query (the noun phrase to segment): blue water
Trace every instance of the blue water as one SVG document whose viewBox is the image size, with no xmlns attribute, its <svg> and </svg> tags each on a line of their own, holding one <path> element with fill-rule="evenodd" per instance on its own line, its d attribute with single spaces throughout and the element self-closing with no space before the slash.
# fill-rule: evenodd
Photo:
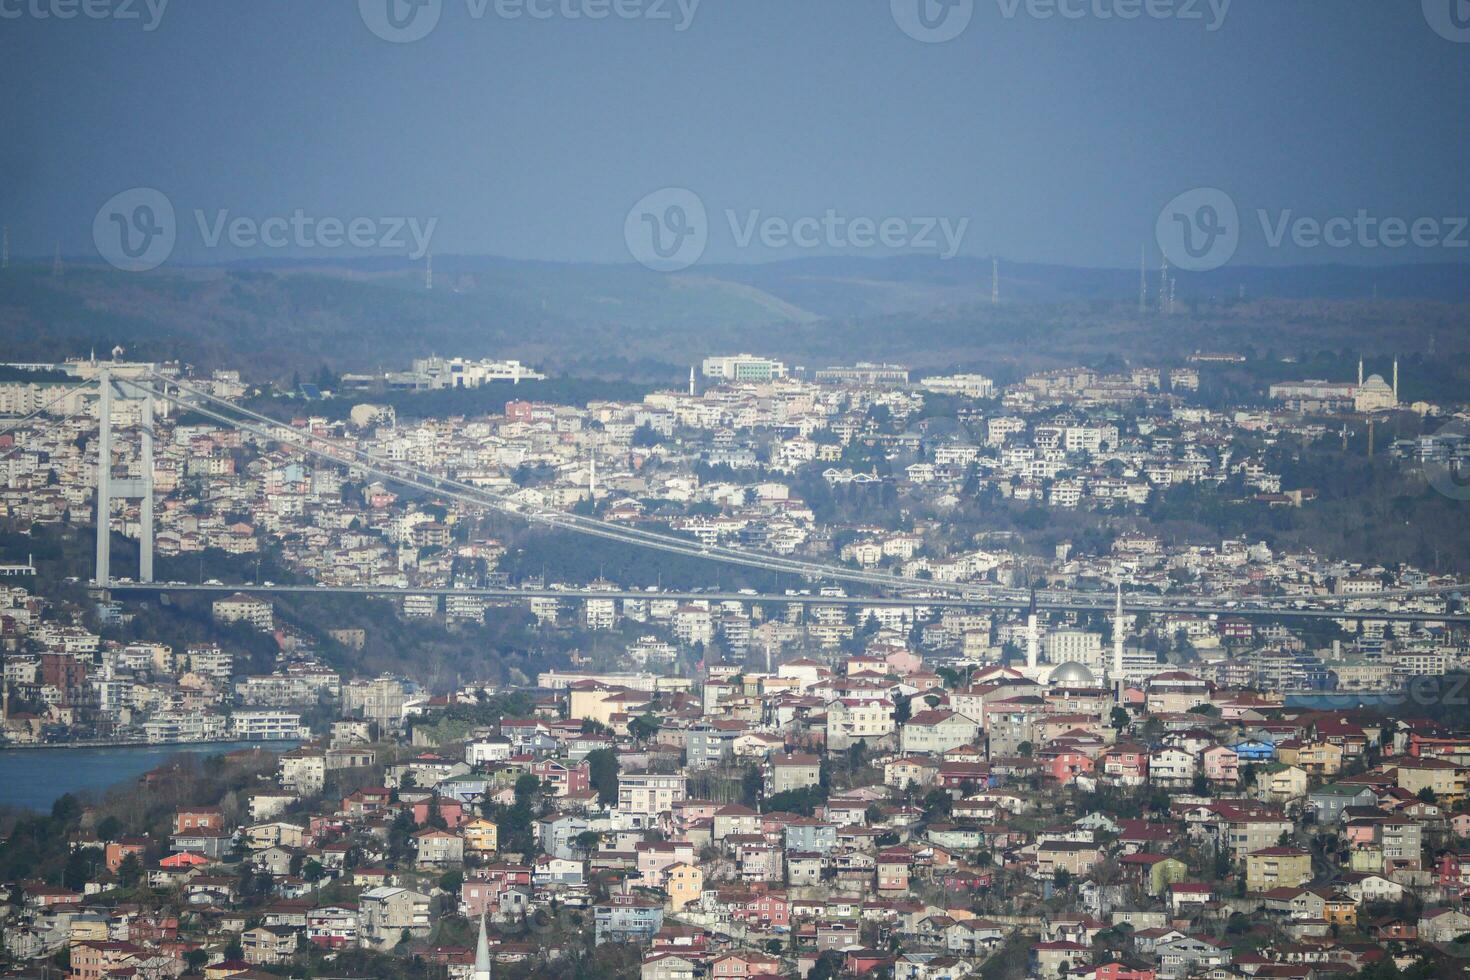
<svg viewBox="0 0 1470 980">
<path fill-rule="evenodd" d="M 90 790 L 99 793 L 119 783 L 134 780 L 177 754 L 214 755 L 257 746 L 280 752 L 287 751 L 298 743 L 282 741 L 259 743 L 208 743 L 180 745 L 19 749 L 0 750 L 0 804 L 48 812 L 55 799 L 64 794 Z"/>
</svg>

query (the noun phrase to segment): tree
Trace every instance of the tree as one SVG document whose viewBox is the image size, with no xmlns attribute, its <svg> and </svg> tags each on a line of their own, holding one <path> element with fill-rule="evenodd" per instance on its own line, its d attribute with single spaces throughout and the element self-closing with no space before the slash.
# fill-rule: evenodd
<svg viewBox="0 0 1470 980">
<path fill-rule="evenodd" d="M 743 806 L 754 806 L 760 801 L 764 787 L 764 782 L 760 768 L 756 766 L 749 766 L 744 772 L 741 779 L 741 795 Z"/>
<path fill-rule="evenodd" d="M 123 823 L 119 818 L 113 815 L 109 815 L 99 822 L 97 826 L 97 837 L 103 841 L 114 841 L 123 831 Z"/>
<path fill-rule="evenodd" d="M 1130 715 L 1125 709 L 1115 706 L 1112 710 L 1110 716 L 1110 721 L 1111 727 L 1120 732 L 1128 726 L 1130 722 Z"/>
<path fill-rule="evenodd" d="M 589 767 L 589 778 L 592 788 L 597 792 L 599 801 L 605 807 L 616 803 L 618 798 L 618 780 L 619 764 L 613 751 L 606 749 L 599 749 L 591 752 L 585 757 Z"/>
<path fill-rule="evenodd" d="M 899 695 L 895 700 L 894 718 L 896 723 L 901 725 L 909 721 L 911 714 L 911 696 L 907 695 Z"/>
<path fill-rule="evenodd" d="M 99 863 L 95 849 L 84 848 L 72 851 L 67 859 L 63 874 L 63 885 L 70 890 L 80 892 L 96 873 Z"/>
<path fill-rule="evenodd" d="M 628 732 L 638 743 L 643 744 L 656 735 L 660 728 L 660 720 L 650 713 L 635 718 L 628 723 Z"/>
<path fill-rule="evenodd" d="M 585 855 L 589 855 L 600 844 L 601 836 L 597 831 L 588 830 L 580 833 L 574 837 L 572 842 L 576 849 Z"/>
<path fill-rule="evenodd" d="M 923 799 L 921 804 L 926 821 L 941 817 L 947 817 L 952 810 L 953 798 L 949 793 L 941 789 L 933 789 Z"/>
<path fill-rule="evenodd" d="M 820 954 L 815 963 L 807 975 L 807 980 L 834 980 L 841 974 L 842 964 L 842 955 L 834 950 L 827 950 Z"/>
<path fill-rule="evenodd" d="M 541 788 L 541 780 L 537 777 L 528 773 L 518 777 L 514 785 L 514 793 L 517 807 L 529 807 L 532 800 Z"/>
<path fill-rule="evenodd" d="M 136 853 L 129 853 L 120 864 L 117 872 L 119 880 L 125 887 L 131 888 L 137 885 L 143 874 L 143 867 Z"/>
</svg>

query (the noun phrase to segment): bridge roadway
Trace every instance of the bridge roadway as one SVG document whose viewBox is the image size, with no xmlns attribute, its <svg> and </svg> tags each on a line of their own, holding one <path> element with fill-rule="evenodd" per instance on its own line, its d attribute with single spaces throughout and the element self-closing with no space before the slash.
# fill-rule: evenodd
<svg viewBox="0 0 1470 980">
<path fill-rule="evenodd" d="M 718 545 L 702 545 L 692 540 L 557 511 L 537 511 L 476 486 L 397 461 L 381 459 L 356 447 L 296 429 L 181 381 L 150 374 L 160 386 L 153 393 L 179 406 L 256 436 L 289 445 L 309 455 L 338 465 L 357 468 L 391 481 L 547 526 L 643 548 L 723 563 L 886 590 L 914 587 L 914 582 L 896 574 L 862 570 Z M 970 608 L 1013 608 L 1032 602 L 1026 591 L 991 585 L 925 581 L 921 587 L 964 599 L 950 604 Z M 1255 601 L 1228 595 L 1217 597 L 1214 605 L 1202 609 L 1179 606 L 1178 611 L 1248 615 L 1278 614 L 1287 618 L 1335 617 L 1331 611 L 1275 608 L 1269 612 L 1253 612 L 1245 603 Z M 1089 595 L 1057 589 L 1042 590 L 1037 608 L 1090 610 L 1100 608 Z M 1463 591 L 1465 585 L 1455 584 L 1389 591 L 1373 596 L 1381 600 Z M 1406 613 L 1391 616 L 1341 617 L 1392 619 L 1399 621 L 1466 621 L 1453 616 Z M 1175 611 L 1170 607 L 1139 603 L 1139 611 Z M 169 385 L 195 396 L 193 401 L 168 392 Z M 225 415 L 224 411 L 245 415 L 246 419 Z M 1225 602 L 1238 599 L 1236 607 L 1225 606 Z M 982 591 L 988 598 L 976 599 Z"/>
<path fill-rule="evenodd" d="M 1012 611 L 1030 608 L 1030 596 L 1002 599 L 947 596 L 838 596 L 702 591 L 643 591 L 630 589 L 480 588 L 439 587 L 433 588 L 391 588 L 364 586 L 141 583 L 113 581 L 104 587 L 109 591 L 125 593 L 169 592 L 324 595 L 339 594 L 391 598 L 419 595 L 448 596 L 475 596 L 489 599 L 526 600 L 531 598 L 705 601 L 822 606 L 925 607 Z M 1179 602 L 1144 602 L 1124 600 L 1124 612 L 1141 613 L 1211 615 L 1247 618 L 1282 619 L 1329 619 L 1470 624 L 1470 613 L 1440 614 L 1391 610 L 1304 609 L 1242 605 L 1228 608 L 1219 604 Z M 1100 596 L 1096 602 L 1054 600 L 1038 594 L 1035 607 L 1040 611 L 1112 613 L 1114 606 L 1110 596 Z"/>
</svg>

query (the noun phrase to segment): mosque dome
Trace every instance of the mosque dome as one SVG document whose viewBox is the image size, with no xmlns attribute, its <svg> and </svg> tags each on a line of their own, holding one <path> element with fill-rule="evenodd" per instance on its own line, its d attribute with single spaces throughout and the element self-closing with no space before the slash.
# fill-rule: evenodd
<svg viewBox="0 0 1470 980">
<path fill-rule="evenodd" d="M 1059 665 L 1051 672 L 1048 679 L 1050 684 L 1054 686 L 1081 688 L 1093 687 L 1096 683 L 1095 674 L 1086 666 L 1073 660 Z"/>
</svg>

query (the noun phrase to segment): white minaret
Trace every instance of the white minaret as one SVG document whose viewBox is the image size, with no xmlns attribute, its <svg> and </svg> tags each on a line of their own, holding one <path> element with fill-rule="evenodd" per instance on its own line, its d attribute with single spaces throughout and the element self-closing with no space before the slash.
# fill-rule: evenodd
<svg viewBox="0 0 1470 980">
<path fill-rule="evenodd" d="M 1358 364 L 1358 379 L 1357 383 L 1359 388 L 1363 387 L 1364 381 L 1364 360 L 1360 357 Z"/>
<path fill-rule="evenodd" d="M 476 950 L 475 962 L 472 980 L 491 980 L 491 963 L 488 948 L 488 943 L 484 913 L 482 912 Z"/>
<path fill-rule="evenodd" d="M 689 374 L 688 391 L 689 396 L 693 397 L 696 393 L 696 383 L 695 368 L 691 365 Z"/>
<path fill-rule="evenodd" d="M 1115 692 L 1115 700 L 1121 703 L 1126 685 L 1124 663 L 1125 634 L 1121 575 L 1115 575 L 1115 584 L 1116 592 L 1113 636 L 1114 644 L 1112 670 L 1112 680 Z"/>
<path fill-rule="evenodd" d="M 597 481 L 595 453 L 593 453 L 590 458 L 589 491 L 589 496 L 595 498 L 596 490 L 596 479 Z"/>
<path fill-rule="evenodd" d="M 993 257 L 992 262 L 992 295 L 991 299 L 992 305 L 998 305 L 1000 300 L 1000 285 L 998 259 Z"/>
<path fill-rule="evenodd" d="M 1027 658 L 1028 670 L 1033 677 L 1039 666 L 1039 628 L 1038 615 L 1034 612 L 1029 615 L 1027 629 L 1028 637 Z"/>
<path fill-rule="evenodd" d="M 1399 405 L 1399 365 L 1398 358 L 1395 357 L 1393 363 L 1393 370 L 1392 381 L 1394 405 Z"/>
<path fill-rule="evenodd" d="M 1124 671 L 1123 665 L 1125 640 L 1124 633 L 1122 582 L 1121 576 L 1116 576 L 1115 581 L 1116 592 L 1114 630 L 1113 671 L 1120 679 Z"/>
</svg>

